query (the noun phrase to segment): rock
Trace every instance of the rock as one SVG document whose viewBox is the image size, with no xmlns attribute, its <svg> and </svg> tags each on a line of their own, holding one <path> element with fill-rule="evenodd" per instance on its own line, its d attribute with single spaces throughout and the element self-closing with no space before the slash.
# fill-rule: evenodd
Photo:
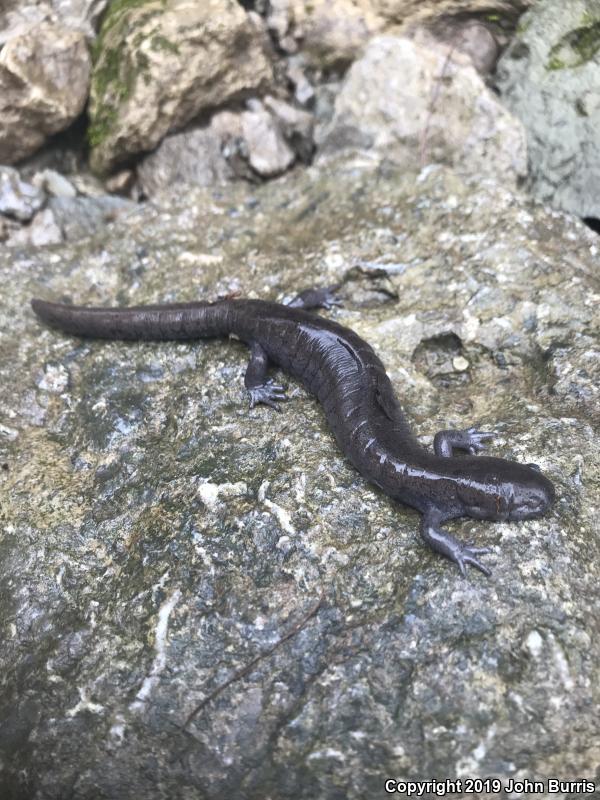
<svg viewBox="0 0 600 800">
<path fill-rule="evenodd" d="M 122 170 L 108 178 L 105 182 L 105 186 L 108 192 L 124 196 L 129 196 L 133 190 L 136 180 L 136 174 L 134 170 Z"/>
<path fill-rule="evenodd" d="M 32 5 L 26 5 L 22 6 L 17 2 L 13 7 L 5 1 L 0 9 L 0 49 L 8 41 L 12 38 L 26 34 L 41 23 L 51 21 L 52 17 L 52 11 L 51 6 L 47 3 Z"/>
<path fill-rule="evenodd" d="M 260 102 L 256 101 L 249 110 L 244 111 L 241 115 L 242 135 L 248 150 L 248 161 L 253 170 L 259 175 L 266 178 L 273 177 L 285 171 L 295 161 L 295 154 L 286 142 L 280 127 Z"/>
<path fill-rule="evenodd" d="M 494 70 L 500 53 L 499 45 L 493 33 L 488 26 L 476 20 L 456 21 L 442 19 L 438 24 L 434 24 L 430 29 L 436 38 L 448 46 L 452 47 L 469 56 L 476 70 L 482 75 L 487 75 Z"/>
<path fill-rule="evenodd" d="M 84 31 L 88 36 L 93 37 L 96 33 L 101 16 L 109 4 L 109 0 L 52 0 L 52 5 L 62 21 L 66 26 Z"/>
<path fill-rule="evenodd" d="M 106 189 L 103 183 L 96 177 L 89 173 L 78 173 L 70 176 L 70 180 L 77 192 L 79 194 L 86 197 L 92 197 L 97 198 L 106 196 Z"/>
<path fill-rule="evenodd" d="M 600 79 L 600 24 L 597 3 L 584 0 L 564 0 L 557 15 L 555 4 L 543 0 L 522 18 L 516 37 L 499 62 L 496 80 L 506 106 L 523 121 L 528 136 L 530 189 L 539 199 L 556 207 L 584 217 L 600 217 L 600 142 L 598 138 L 598 122 L 600 111 L 597 89 Z"/>
<path fill-rule="evenodd" d="M 314 132 L 315 118 L 312 114 L 297 108 L 275 97 L 267 96 L 264 101 L 265 108 L 273 115 L 277 122 L 282 134 L 286 141 L 302 161 L 309 163 L 314 150 Z"/>
<path fill-rule="evenodd" d="M 373 36 L 386 30 L 397 34 L 399 27 L 406 33 L 421 23 L 428 24 L 435 23 L 442 27 L 464 28 L 458 47 L 471 55 L 476 51 L 475 61 L 484 62 L 477 68 L 488 71 L 491 58 L 487 51 L 494 51 L 494 43 L 486 33 L 486 26 L 469 17 L 480 17 L 501 30 L 515 25 L 520 13 L 533 4 L 533 0 L 420 0 L 296 0 L 271 0 L 267 16 L 267 24 L 280 49 L 289 54 L 300 54 L 312 68 L 327 71 L 343 71 L 356 57 Z"/>
<path fill-rule="evenodd" d="M 49 206 L 66 239 L 70 241 L 75 241 L 92 235 L 103 229 L 108 223 L 113 222 L 123 213 L 136 208 L 136 204 L 123 198 L 110 195 L 104 195 L 97 197 L 77 197 L 73 198 L 65 197 L 52 198 L 49 202 Z"/>
<path fill-rule="evenodd" d="M 284 51 L 294 53 L 301 49 L 303 58 L 312 66 L 327 70 L 344 68 L 353 61 L 357 54 L 373 35 L 382 28 L 384 21 L 373 10 L 372 3 L 368 0 L 313 0 L 309 3 L 299 0 L 271 0 L 266 23 Z"/>
<path fill-rule="evenodd" d="M 23 226 L 14 226 L 11 230 L 7 231 L 6 242 L 6 247 L 21 248 L 41 247 L 51 245 L 60 244 L 64 239 L 61 229 L 57 224 L 53 213 L 48 207 L 36 213 L 29 225 Z"/>
<path fill-rule="evenodd" d="M 90 69 L 90 57 L 84 35 L 57 25 L 41 24 L 25 34 L 10 39 L 0 51 L 0 162 L 13 164 L 37 151 L 49 136 L 67 128 L 82 111 L 88 94 Z"/>
<path fill-rule="evenodd" d="M 145 195 L 151 197 L 161 191 L 183 185 L 208 186 L 221 183 L 235 177 L 222 152 L 222 136 L 211 126 L 209 126 L 167 136 L 156 150 L 145 158 L 138 166 L 137 170 L 139 183 Z"/>
<path fill-rule="evenodd" d="M 124 6 L 116 3 L 104 18 L 98 44 L 91 89 L 89 138 L 92 146 L 91 167 L 99 174 L 107 173 L 132 155 L 154 149 L 167 134 L 181 128 L 188 122 L 201 114 L 250 93 L 264 91 L 274 79 L 268 53 L 268 39 L 259 17 L 246 12 L 236 0 L 209 0 L 192 5 L 186 0 L 152 0 L 141 5 Z"/>
<path fill-rule="evenodd" d="M 368 166 L 365 158 L 297 170 L 265 185 L 179 190 L 123 216 L 92 240 L 21 253 L 0 247 L 0 279 L 6 286 L 0 318 L 0 431 L 3 529 L 0 547 L 0 630 L 6 632 L 0 652 L 0 794 L 7 798 L 162 800 L 241 798 L 380 800 L 391 777 L 593 778 L 597 769 L 600 551 L 599 377 L 598 237 L 578 221 L 535 203 L 493 179 L 465 181 L 449 167 Z M 458 537 L 492 548 L 485 561 L 494 571 L 490 580 L 473 571 L 467 580 L 419 542 L 418 515 L 367 485 L 340 453 L 321 409 L 296 381 L 284 375 L 291 398 L 281 415 L 263 407 L 249 411 L 243 385 L 247 349 L 235 341 L 135 343 L 84 340 L 43 327 L 28 309 L 32 295 L 104 306 L 214 299 L 231 293 L 277 300 L 291 297 L 308 283 L 343 283 L 344 307 L 324 314 L 356 330 L 380 355 L 417 434 L 429 447 L 435 430 L 473 425 L 498 433 L 487 452 L 540 465 L 557 485 L 557 503 L 545 518 L 507 524 L 460 519 L 451 524 Z M 360 303 L 346 272 L 363 264 Z M 371 294 L 364 270 L 376 276 Z"/>
<path fill-rule="evenodd" d="M 303 66 L 299 61 L 290 58 L 287 63 L 286 67 L 288 79 L 294 87 L 294 96 L 297 102 L 303 106 L 310 107 L 314 102 L 315 96 L 315 92 L 314 88 L 306 76 Z"/>
<path fill-rule="evenodd" d="M 537 0 L 372 0 L 373 11 L 390 23 L 404 23 L 412 24 L 426 20 L 432 20 L 436 18 L 460 18 L 480 16 L 494 20 L 499 18 L 509 22 L 514 21 L 528 8 L 534 4 Z"/>
<path fill-rule="evenodd" d="M 75 197 L 77 193 L 76 189 L 70 181 L 58 172 L 47 168 L 40 173 L 35 174 L 32 179 L 32 183 L 47 193 L 55 197 Z"/>
<path fill-rule="evenodd" d="M 37 213 L 29 227 L 29 235 L 31 243 L 35 247 L 58 244 L 63 241 L 63 235 L 61 229 L 57 224 L 52 210 L 48 208 Z"/>
<path fill-rule="evenodd" d="M 156 151 L 145 158 L 138 167 L 139 182 L 144 194 L 150 196 L 178 185 L 211 186 L 238 178 L 255 181 L 257 175 L 266 178 L 282 173 L 295 161 L 296 154 L 305 161 L 309 159 L 313 149 L 312 129 L 313 116 L 269 95 L 263 104 L 258 100 L 249 101 L 249 107 L 241 112 L 222 111 L 215 114 L 208 125 L 166 137 Z"/>
<path fill-rule="evenodd" d="M 7 215 L 21 221 L 29 221 L 44 203 L 46 198 L 43 190 L 20 179 L 19 174 L 15 168 L 0 166 L 0 213 Z"/>
<path fill-rule="evenodd" d="M 404 37 L 383 36 L 371 40 L 362 58 L 352 65 L 335 100 L 335 112 L 330 122 L 316 131 L 321 163 L 332 152 L 347 148 L 368 150 L 370 156 L 393 158 L 405 163 L 445 162 L 455 165 L 465 174 L 498 176 L 514 185 L 526 172 L 526 150 L 524 130 L 520 122 L 505 110 L 492 91 L 487 88 L 467 57 L 442 45 L 412 41 Z"/>
<path fill-rule="evenodd" d="M 5 242 L 9 235 L 10 226 L 10 222 L 7 218 L 0 216 L 0 242 Z"/>
<path fill-rule="evenodd" d="M 80 31 L 90 38 L 94 38 L 97 25 L 100 16 L 108 4 L 107 0 L 50 0 L 46 2 L 23 4 L 19 2 L 13 4 L 4 0 L 0 13 L 0 47 L 12 38 L 22 35 L 30 31 L 42 22 L 57 24 L 72 29 Z"/>
</svg>

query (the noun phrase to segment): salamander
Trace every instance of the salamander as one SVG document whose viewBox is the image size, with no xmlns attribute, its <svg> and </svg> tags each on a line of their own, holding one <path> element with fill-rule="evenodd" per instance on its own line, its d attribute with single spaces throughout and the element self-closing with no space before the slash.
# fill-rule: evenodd
<svg viewBox="0 0 600 800">
<path fill-rule="evenodd" d="M 382 363 L 370 345 L 348 328 L 314 313 L 316 308 L 329 308 L 340 303 L 332 289 L 308 289 L 286 305 L 255 299 L 225 299 L 220 301 L 110 308 L 65 305 L 32 299 L 33 311 L 46 323 L 76 336 L 122 340 L 188 340 L 197 338 L 235 336 L 249 345 L 250 359 L 244 376 L 251 407 L 261 403 L 280 410 L 279 403 L 286 399 L 284 388 L 268 377 L 269 364 L 277 365 L 298 380 L 319 400 L 339 447 L 358 472 L 390 497 L 417 510 L 422 516 L 420 532 L 426 544 L 455 563 L 464 576 L 468 564 L 489 575 L 491 571 L 477 557 L 491 551 L 460 541 L 442 527 L 444 522 L 461 517 L 499 521 L 531 519 L 545 514 L 555 499 L 553 484 L 536 466 L 478 454 L 494 434 L 471 427 L 463 430 L 442 430 L 434 436 L 433 453 L 419 443 L 411 430 Z"/>
</svg>

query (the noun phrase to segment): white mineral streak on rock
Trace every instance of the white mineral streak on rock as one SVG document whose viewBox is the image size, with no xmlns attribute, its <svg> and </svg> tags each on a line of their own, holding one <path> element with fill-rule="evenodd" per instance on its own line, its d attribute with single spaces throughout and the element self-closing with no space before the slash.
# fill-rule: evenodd
<svg viewBox="0 0 600 800">
<path fill-rule="evenodd" d="M 100 704 L 90 701 L 89 698 L 90 690 L 86 687 L 79 687 L 78 690 L 80 697 L 79 702 L 71 708 L 65 711 L 65 717 L 73 717 L 83 711 L 99 714 L 104 711 L 104 706 Z"/>
<path fill-rule="evenodd" d="M 242 481 L 233 484 L 228 482 L 221 484 L 217 484 L 210 482 L 201 483 L 198 488 L 198 494 L 202 502 L 211 510 L 215 508 L 220 497 L 226 498 L 244 496 L 247 492 L 247 484 Z"/>
<path fill-rule="evenodd" d="M 282 507 L 268 499 L 266 496 L 266 492 L 270 485 L 268 481 L 264 481 L 261 485 L 258 492 L 258 499 L 278 521 L 284 531 L 290 535 L 295 535 L 296 531 L 291 522 L 291 516 L 289 512 Z"/>
<path fill-rule="evenodd" d="M 165 668 L 166 662 L 167 637 L 169 618 L 181 595 L 180 589 L 176 589 L 162 604 L 159 609 L 157 623 L 155 631 L 155 657 L 150 672 L 143 681 L 134 701 L 130 705 L 130 710 L 135 711 L 142 710 L 147 699 L 151 694 L 158 683 L 162 672 Z"/>
</svg>

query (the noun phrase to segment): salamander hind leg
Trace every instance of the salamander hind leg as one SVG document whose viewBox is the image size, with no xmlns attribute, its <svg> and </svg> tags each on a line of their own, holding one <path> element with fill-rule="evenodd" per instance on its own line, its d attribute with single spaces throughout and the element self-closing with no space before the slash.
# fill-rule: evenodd
<svg viewBox="0 0 600 800">
<path fill-rule="evenodd" d="M 250 360 L 245 375 L 244 382 L 249 394 L 251 408 L 259 404 L 267 405 L 281 412 L 278 402 L 287 400 L 284 387 L 267 378 L 267 373 L 269 364 L 267 355 L 263 348 L 255 342 L 250 345 Z"/>
<path fill-rule="evenodd" d="M 329 310 L 337 306 L 341 306 L 342 302 L 336 293 L 339 288 L 338 284 L 333 286 L 321 288 L 309 288 L 300 293 L 287 304 L 290 307 L 297 308 L 301 308 L 305 310 L 312 310 L 322 308 Z"/>
<path fill-rule="evenodd" d="M 421 535 L 423 539 L 432 549 L 448 558 L 458 565 L 462 575 L 466 577 L 466 568 L 468 564 L 474 566 L 487 576 L 491 576 L 491 571 L 475 557 L 491 552 L 490 548 L 481 548 L 461 543 L 447 531 L 440 527 L 440 516 L 435 512 L 429 512 L 424 514 L 421 526 Z"/>
<path fill-rule="evenodd" d="M 463 430 L 444 430 L 437 433 L 434 438 L 434 450 L 436 455 L 442 457 L 453 457 L 455 449 L 464 450 L 473 455 L 485 449 L 484 441 L 493 438 L 495 434 L 491 432 L 480 431 L 473 427 Z"/>
</svg>

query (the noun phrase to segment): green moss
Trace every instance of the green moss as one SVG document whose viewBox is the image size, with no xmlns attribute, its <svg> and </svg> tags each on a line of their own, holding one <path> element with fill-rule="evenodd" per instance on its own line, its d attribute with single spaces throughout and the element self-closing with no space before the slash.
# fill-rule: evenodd
<svg viewBox="0 0 600 800">
<path fill-rule="evenodd" d="M 147 56 L 139 49 L 146 37 L 140 32 L 133 40 L 134 48 L 123 48 L 123 42 L 129 31 L 131 23 L 131 11 L 148 5 L 148 11 L 135 15 L 135 26 L 140 28 L 165 8 L 166 0 L 113 0 L 106 13 L 92 53 L 94 68 L 92 79 L 93 113 L 87 135 L 88 141 L 92 149 L 99 147 L 110 134 L 118 118 L 120 105 L 132 94 L 138 76 L 142 75 L 148 83 L 149 62 Z"/>
<path fill-rule="evenodd" d="M 584 25 L 565 34 L 550 50 L 548 63 L 545 67 L 549 70 L 555 70 L 578 67 L 594 59 L 600 49 L 600 20 L 587 14 L 583 17 Z"/>
<path fill-rule="evenodd" d="M 160 50 L 168 52 L 179 55 L 179 48 L 176 43 L 171 42 L 167 38 L 160 34 L 154 34 L 151 39 L 151 48 L 154 50 Z"/>
<path fill-rule="evenodd" d="M 119 25 L 125 15 L 133 9 L 148 5 L 160 5 L 164 8 L 166 4 L 166 0 L 113 0 L 110 5 L 104 17 L 98 39 L 98 41 L 112 29 Z"/>
<path fill-rule="evenodd" d="M 563 69 L 567 66 L 564 61 L 563 61 L 556 56 L 551 56 L 548 62 L 547 67 L 549 71 L 559 70 Z"/>
<path fill-rule="evenodd" d="M 88 143 L 92 149 L 100 145 L 108 135 L 112 127 L 116 120 L 118 115 L 116 109 L 106 109 L 105 113 L 95 118 L 88 128 L 87 135 Z"/>
</svg>

